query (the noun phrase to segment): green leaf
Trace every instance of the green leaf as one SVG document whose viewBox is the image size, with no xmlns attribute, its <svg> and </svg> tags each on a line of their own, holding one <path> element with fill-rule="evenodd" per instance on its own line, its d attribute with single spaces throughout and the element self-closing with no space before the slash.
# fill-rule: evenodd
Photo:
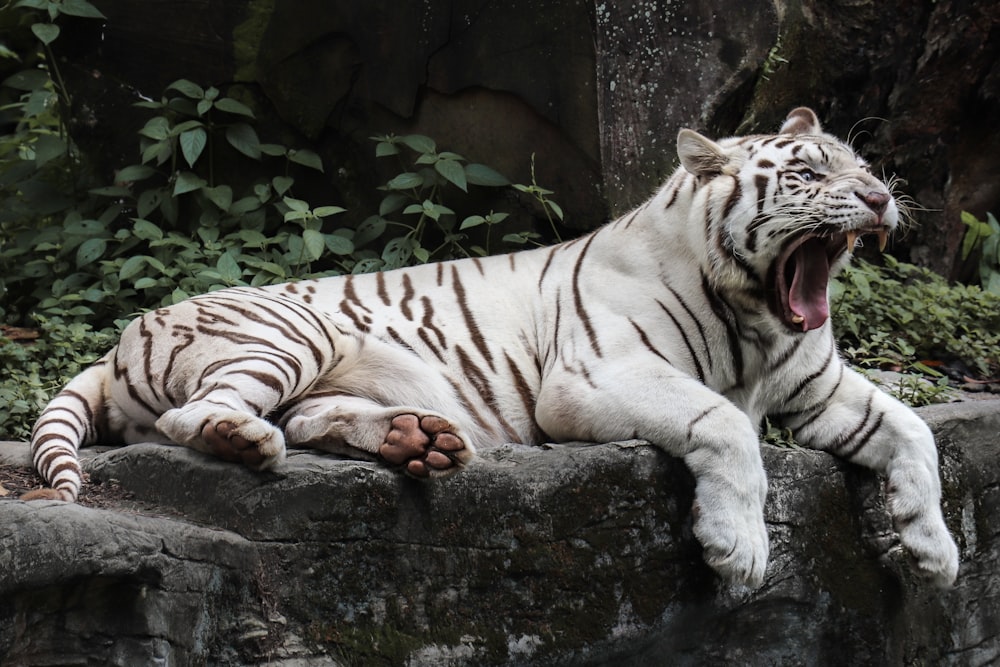
<svg viewBox="0 0 1000 667">
<path fill-rule="evenodd" d="M 206 181 L 192 172 L 180 172 L 177 176 L 173 190 L 173 196 L 175 196 L 200 189 L 208 184 Z"/>
<path fill-rule="evenodd" d="M 379 211 L 379 215 L 384 216 L 399 210 L 404 204 L 410 201 L 409 197 L 400 193 L 390 193 L 380 202 Z"/>
<path fill-rule="evenodd" d="M 326 217 L 345 212 L 347 209 L 337 206 L 322 206 L 314 209 L 313 214 L 317 217 Z"/>
<path fill-rule="evenodd" d="M 473 163 L 464 166 L 466 179 L 470 183 L 475 185 L 491 187 L 502 187 L 510 185 L 510 181 L 503 175 L 489 167 L 483 164 Z"/>
<path fill-rule="evenodd" d="M 163 237 L 163 231 L 153 223 L 147 220 L 140 218 L 134 219 L 133 230 L 133 234 L 137 237 L 147 241 L 161 240 Z"/>
<path fill-rule="evenodd" d="M 261 203 L 257 197 L 253 196 L 248 196 L 233 202 L 228 211 L 232 215 L 237 216 L 241 216 L 253 211 L 260 209 Z"/>
<path fill-rule="evenodd" d="M 267 237 L 259 231 L 248 229 L 242 229 L 237 232 L 237 236 L 242 240 L 245 247 L 253 247 L 264 248 L 267 243 Z"/>
<path fill-rule="evenodd" d="M 413 255 L 413 251 L 417 244 L 414 240 L 408 237 L 397 237 L 388 242 L 382 252 L 382 258 L 387 269 L 398 268 L 405 265 Z"/>
<path fill-rule="evenodd" d="M 31 29 L 34 34 L 43 44 L 48 45 L 52 43 L 59 35 L 60 29 L 58 25 L 51 23 L 36 23 L 31 26 Z"/>
<path fill-rule="evenodd" d="M 288 151 L 284 146 L 270 143 L 265 143 L 260 145 L 260 149 L 263 154 L 274 157 L 278 157 L 285 156 Z"/>
<path fill-rule="evenodd" d="M 65 141 L 57 135 L 51 134 L 46 134 L 38 137 L 35 146 L 35 166 L 40 167 L 54 159 L 66 154 L 67 152 L 67 145 Z"/>
<path fill-rule="evenodd" d="M 64 234 L 71 235 L 94 236 L 105 232 L 106 226 L 99 221 L 95 220 L 76 220 L 71 222 L 67 221 L 63 228 Z"/>
<path fill-rule="evenodd" d="M 99 10 L 90 3 L 85 0 L 63 0 L 61 7 L 61 12 L 67 15 L 86 18 L 106 18 Z"/>
<path fill-rule="evenodd" d="M 387 142 L 381 142 L 376 145 L 375 153 L 376 157 L 385 157 L 399 154 L 400 150 L 395 144 Z"/>
<path fill-rule="evenodd" d="M 159 141 L 167 138 L 170 134 L 170 122 L 166 117 L 160 116 L 155 116 L 146 122 L 143 128 L 139 130 L 139 134 L 154 140 Z"/>
<path fill-rule="evenodd" d="M 50 77 L 46 71 L 39 69 L 31 69 L 18 72 L 3 81 L 3 85 L 17 90 L 29 92 L 43 89 L 50 82 Z"/>
<path fill-rule="evenodd" d="M 381 236 L 387 227 L 387 221 L 380 216 L 370 216 L 363 221 L 357 228 L 354 239 L 355 244 L 360 247 L 366 245 Z"/>
<path fill-rule="evenodd" d="M 199 100 L 196 106 L 197 116 L 202 117 L 211 109 L 213 105 L 212 101 L 207 99 Z"/>
<path fill-rule="evenodd" d="M 283 176 L 277 176 L 272 179 L 272 185 L 277 195 L 282 196 L 289 190 L 294 183 L 294 178 Z"/>
<path fill-rule="evenodd" d="M 95 188 L 88 190 L 88 192 L 102 196 L 117 197 L 128 197 L 131 195 L 131 191 L 127 187 L 117 186 L 107 186 L 105 187 Z"/>
<path fill-rule="evenodd" d="M 219 258 L 216 265 L 217 270 L 224 281 L 230 284 L 234 284 L 241 281 L 242 275 L 242 270 L 234 257 L 229 253 L 223 253 Z"/>
<path fill-rule="evenodd" d="M 173 154 L 173 148 L 169 140 L 163 140 L 152 143 L 142 151 L 142 161 L 144 164 L 156 158 L 157 167 L 163 165 Z"/>
<path fill-rule="evenodd" d="M 226 184 L 214 187 L 206 187 L 201 190 L 221 211 L 228 212 L 233 202 L 233 195 L 232 188 Z"/>
<path fill-rule="evenodd" d="M 327 234 L 325 237 L 326 248 L 333 254 L 341 256 L 351 255 L 355 249 L 354 243 L 349 239 L 338 234 Z"/>
<path fill-rule="evenodd" d="M 400 137 L 399 140 L 413 150 L 419 153 L 434 153 L 436 150 L 436 145 L 434 141 L 427 136 L 414 134 Z"/>
<path fill-rule="evenodd" d="M 243 116 L 250 118 L 254 118 L 254 113 L 248 106 L 234 99 L 227 97 L 223 97 L 215 102 L 215 107 L 220 110 L 225 112 Z"/>
<path fill-rule="evenodd" d="M 387 187 L 391 190 L 406 190 L 419 187 L 423 185 L 423 177 L 419 174 L 411 172 L 406 172 L 396 176 L 387 183 Z"/>
<path fill-rule="evenodd" d="M 245 123 L 238 123 L 227 128 L 226 133 L 226 139 L 235 149 L 247 156 L 256 160 L 261 158 L 260 143 L 257 133 L 251 126 Z"/>
<path fill-rule="evenodd" d="M 425 248 L 421 247 L 416 247 L 413 251 L 413 255 L 416 259 L 422 263 L 426 263 L 430 258 L 430 254 Z"/>
<path fill-rule="evenodd" d="M 309 204 L 305 201 L 289 197 L 283 197 L 283 203 L 293 211 L 300 212 L 309 212 Z"/>
<path fill-rule="evenodd" d="M 326 246 L 326 241 L 323 234 L 317 230 L 309 229 L 304 229 L 302 236 L 306 253 L 305 256 L 307 261 L 315 261 L 321 257 Z"/>
<path fill-rule="evenodd" d="M 558 219 L 561 221 L 564 219 L 563 212 L 560 206 L 555 202 L 551 200 L 545 199 L 544 204 L 551 209 Z"/>
<path fill-rule="evenodd" d="M 292 162 L 314 169 L 322 173 L 324 171 L 321 158 L 313 151 L 305 149 L 293 150 L 288 151 L 288 159 Z"/>
<path fill-rule="evenodd" d="M 93 238 L 85 240 L 77 249 L 76 260 L 76 268 L 82 268 L 90 264 L 104 255 L 107 247 L 106 239 L 98 238 Z"/>
<path fill-rule="evenodd" d="M 154 278 L 150 277 L 143 277 L 138 280 L 133 285 L 135 289 L 146 289 L 156 287 L 160 282 Z"/>
<path fill-rule="evenodd" d="M 482 216 L 474 215 L 468 217 L 464 219 L 460 225 L 459 229 L 461 230 L 478 226 L 484 224 L 487 220 Z"/>
<path fill-rule="evenodd" d="M 150 167 L 142 165 L 130 165 L 119 170 L 115 175 L 115 181 L 119 183 L 129 183 L 143 180 L 157 173 L 154 169 Z"/>
<path fill-rule="evenodd" d="M 140 273 L 147 263 L 147 256 L 138 255 L 131 257 L 124 262 L 120 268 L 118 278 L 123 282 L 129 280 Z"/>
<path fill-rule="evenodd" d="M 159 207 L 164 193 L 163 189 L 156 188 L 143 191 L 139 196 L 137 202 L 137 212 L 140 218 L 145 218 Z"/>
<path fill-rule="evenodd" d="M 185 79 L 180 79 L 168 85 L 167 90 L 175 90 L 192 99 L 203 99 L 205 95 L 203 88 L 197 84 Z"/>
<path fill-rule="evenodd" d="M 463 191 L 467 191 L 467 182 L 464 168 L 461 163 L 455 160 L 447 159 L 436 161 L 434 165 L 435 170 L 456 186 Z"/>
<path fill-rule="evenodd" d="M 21 7 L 41 10 L 46 9 L 52 0 L 17 0 L 19 1 L 13 5 L 16 9 Z"/>
</svg>

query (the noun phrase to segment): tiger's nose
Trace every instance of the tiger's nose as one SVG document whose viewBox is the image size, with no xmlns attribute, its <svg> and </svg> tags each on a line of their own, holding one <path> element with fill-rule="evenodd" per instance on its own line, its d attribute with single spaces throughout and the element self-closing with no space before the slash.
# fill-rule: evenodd
<svg viewBox="0 0 1000 667">
<path fill-rule="evenodd" d="M 890 196 L 884 192 L 872 190 L 867 192 L 856 192 L 856 196 L 860 199 L 874 212 L 880 216 L 884 213 L 890 200 Z"/>
</svg>

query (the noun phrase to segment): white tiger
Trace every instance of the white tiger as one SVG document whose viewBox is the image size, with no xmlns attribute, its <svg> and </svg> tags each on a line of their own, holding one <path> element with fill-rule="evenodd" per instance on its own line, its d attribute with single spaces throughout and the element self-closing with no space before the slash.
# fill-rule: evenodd
<svg viewBox="0 0 1000 667">
<path fill-rule="evenodd" d="M 894 197 L 850 147 L 823 132 L 811 109 L 791 111 L 779 134 L 713 141 L 689 129 L 679 131 L 677 147 L 682 167 L 641 207 L 589 235 L 554 247 L 377 273 L 218 291 L 148 313 L 129 325 L 116 348 L 70 383 L 41 414 L 32 437 L 33 462 L 50 487 L 23 496 L 75 501 L 81 482 L 77 447 L 94 442 L 171 441 L 261 469 L 277 464 L 289 445 L 371 457 L 421 478 L 445 475 L 468 465 L 475 447 L 507 442 L 647 440 L 685 461 L 696 479 L 694 529 L 708 563 L 728 580 L 758 585 L 764 576 L 769 544 L 762 511 L 767 486 L 759 450 L 759 426 L 765 416 L 792 428 L 798 441 L 887 475 L 888 504 L 900 537 L 921 573 L 945 586 L 957 577 L 958 551 L 942 519 L 936 448 L 928 428 L 914 413 L 844 366 L 837 354 L 828 319 L 827 285 L 832 272 L 846 261 L 860 235 L 875 234 L 882 246 L 901 218 Z"/>
</svg>

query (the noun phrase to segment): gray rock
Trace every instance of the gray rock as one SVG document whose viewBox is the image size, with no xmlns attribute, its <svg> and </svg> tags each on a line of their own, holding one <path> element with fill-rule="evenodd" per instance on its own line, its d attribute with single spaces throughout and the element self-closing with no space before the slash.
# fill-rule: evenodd
<svg viewBox="0 0 1000 667">
<path fill-rule="evenodd" d="M 764 586 L 756 591 L 725 586 L 704 565 L 689 525 L 693 482 L 683 464 L 640 442 L 537 448 L 510 444 L 489 450 L 463 474 L 435 483 L 418 482 L 373 465 L 300 451 L 276 474 L 259 474 L 176 447 L 148 445 L 84 452 L 92 484 L 116 484 L 129 495 L 105 509 L 49 502 L 0 501 L 0 664 L 231 665 L 408 664 L 412 665 L 987 664 L 1000 658 L 999 472 L 995 464 L 1000 435 L 1000 413 L 994 400 L 921 409 L 940 441 L 946 518 L 963 552 L 957 586 L 940 592 L 915 579 L 890 527 L 878 478 L 818 452 L 762 446 L 771 486 L 766 510 L 772 553 Z M 26 445 L 0 444 L 0 463 L 24 465 Z"/>
</svg>

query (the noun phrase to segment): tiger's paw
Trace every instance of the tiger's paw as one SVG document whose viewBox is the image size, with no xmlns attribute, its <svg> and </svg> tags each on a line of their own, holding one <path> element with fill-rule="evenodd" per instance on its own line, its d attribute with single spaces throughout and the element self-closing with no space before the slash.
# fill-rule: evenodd
<svg viewBox="0 0 1000 667">
<path fill-rule="evenodd" d="M 703 558 L 723 579 L 734 584 L 744 584 L 753 588 L 759 587 L 763 582 L 769 550 L 767 532 L 762 515 L 749 516 L 750 512 L 729 512 L 718 510 L 711 514 L 702 511 L 697 501 L 692 510 L 695 516 L 694 533 L 703 547 Z"/>
<path fill-rule="evenodd" d="M 213 405 L 207 414 L 204 406 L 190 404 L 184 407 L 166 411 L 157 422 L 157 428 L 173 441 L 213 455 L 225 461 L 241 463 L 257 470 L 264 470 L 279 464 L 285 458 L 285 447 L 284 436 L 280 430 L 266 421 L 252 414 L 229 410 L 222 410 Z"/>
<path fill-rule="evenodd" d="M 473 451 L 457 427 L 445 418 L 435 415 L 399 414 L 392 419 L 384 442 L 379 449 L 379 455 L 387 463 L 394 466 L 404 466 L 407 473 L 417 478 L 437 477 L 451 474 L 461 469 L 472 457 Z"/>
<path fill-rule="evenodd" d="M 897 526 L 901 541 L 908 551 L 914 563 L 914 568 L 920 576 L 941 588 L 948 588 L 956 581 L 959 565 L 958 548 L 940 518 L 924 516 L 904 525 L 897 519 Z"/>
<path fill-rule="evenodd" d="M 283 437 L 280 430 L 254 417 L 258 423 L 246 422 L 239 424 L 231 420 L 221 419 L 207 423 L 202 430 L 202 438 L 210 448 L 212 454 L 226 461 L 237 462 L 259 470 L 270 468 L 283 460 L 285 451 Z"/>
</svg>

